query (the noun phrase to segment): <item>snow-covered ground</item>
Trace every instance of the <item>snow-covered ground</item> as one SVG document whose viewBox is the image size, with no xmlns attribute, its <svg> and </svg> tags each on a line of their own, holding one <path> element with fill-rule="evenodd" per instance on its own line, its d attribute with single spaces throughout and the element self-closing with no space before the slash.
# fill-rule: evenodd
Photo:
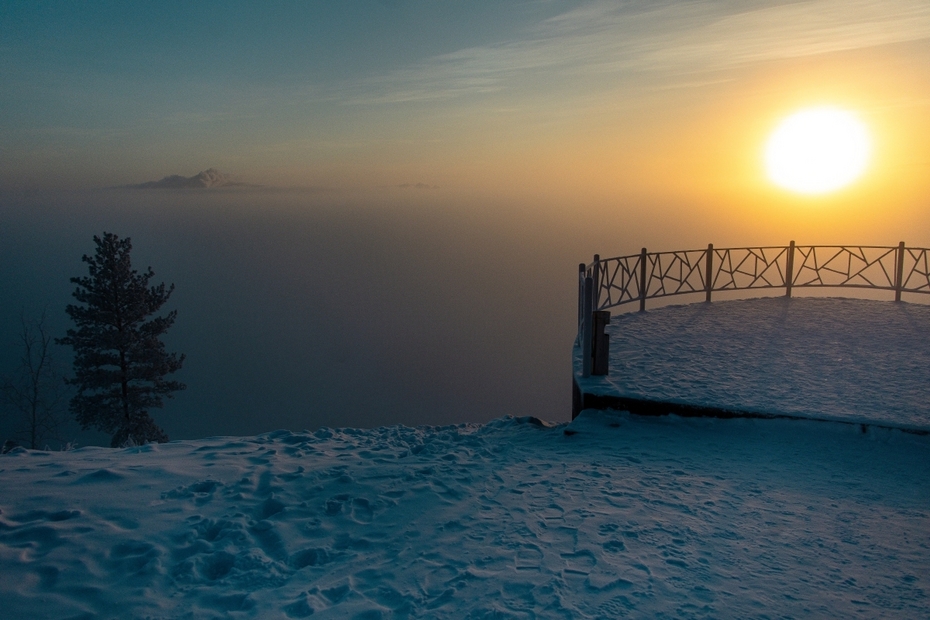
<svg viewBox="0 0 930 620">
<path fill-rule="evenodd" d="M 0 459 L 0 616 L 7 618 L 301 618 L 398 618 L 835 617 L 927 617 L 930 606 L 930 437 L 893 430 L 797 420 L 644 418 L 588 411 L 568 425 L 543 425 L 530 418 L 505 418 L 483 425 L 271 433 L 255 437 L 205 439 L 126 449 L 88 448 L 59 453 L 16 450 Z"/>
<path fill-rule="evenodd" d="M 844 420 L 930 430 L 930 305 L 840 298 L 788 298 L 780 297 L 671 306 L 648 311 L 613 314 L 610 326 L 610 375 L 579 380 L 586 391 L 597 393 L 767 413 Z M 580 352 L 575 346 L 576 375 L 580 369 Z"/>
<path fill-rule="evenodd" d="M 552 425 L 527 417 L 498 419 L 485 425 L 334 430 L 184 441 L 119 450 L 90 448 L 54 453 L 17 449 L 0 459 L 0 618 L 340 618 L 891 617 L 910 618 L 930 616 L 930 437 L 887 427 L 930 429 L 930 306 L 837 299 L 767 299 L 683 306 L 613 317 L 611 377 L 588 381 L 626 395 L 880 424 L 867 426 L 806 420 L 645 418 L 622 413 L 585 411 L 570 424 Z"/>
</svg>

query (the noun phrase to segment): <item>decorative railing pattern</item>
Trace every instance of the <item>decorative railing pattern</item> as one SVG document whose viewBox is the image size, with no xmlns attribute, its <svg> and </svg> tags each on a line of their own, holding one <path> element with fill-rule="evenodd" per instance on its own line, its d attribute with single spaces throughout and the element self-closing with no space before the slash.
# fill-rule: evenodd
<svg viewBox="0 0 930 620">
<path fill-rule="evenodd" d="M 792 241 L 788 246 L 749 247 L 717 249 L 710 245 L 705 249 L 650 253 L 644 247 L 639 254 L 602 259 L 596 254 L 592 263 L 579 265 L 579 335 L 587 350 L 584 359 L 589 366 L 600 335 L 595 334 L 594 313 L 638 301 L 640 311 L 645 310 L 647 300 L 675 295 L 703 293 L 709 302 L 714 291 L 727 291 L 783 288 L 789 298 L 795 288 L 824 287 L 862 288 L 894 291 L 896 301 L 900 301 L 902 293 L 930 294 L 930 248 L 905 247 L 904 241 L 897 246 L 799 246 Z"/>
</svg>

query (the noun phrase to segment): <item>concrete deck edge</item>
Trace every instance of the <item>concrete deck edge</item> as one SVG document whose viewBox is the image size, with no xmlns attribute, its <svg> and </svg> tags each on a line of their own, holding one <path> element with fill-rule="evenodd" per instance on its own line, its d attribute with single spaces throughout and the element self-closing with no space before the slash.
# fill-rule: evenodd
<svg viewBox="0 0 930 620">
<path fill-rule="evenodd" d="M 651 416 L 677 415 L 683 417 L 705 417 L 725 419 L 743 418 L 766 419 L 788 419 L 835 423 L 860 426 L 864 432 L 870 427 L 892 430 L 897 430 L 907 433 L 925 436 L 930 434 L 928 430 L 867 422 L 857 422 L 832 418 L 823 418 L 785 414 L 777 414 L 690 404 L 646 399 L 624 396 L 598 394 L 583 392 L 573 372 L 572 389 L 572 420 L 576 418 L 581 411 L 586 409 L 626 411 L 634 415 Z"/>
</svg>

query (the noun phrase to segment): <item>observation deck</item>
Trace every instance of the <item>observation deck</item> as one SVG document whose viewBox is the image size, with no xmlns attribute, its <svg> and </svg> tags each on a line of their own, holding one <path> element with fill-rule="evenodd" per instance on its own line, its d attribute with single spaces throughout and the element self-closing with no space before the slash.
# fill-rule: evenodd
<svg viewBox="0 0 930 620">
<path fill-rule="evenodd" d="M 922 434 L 930 433 L 930 266 L 926 248 L 842 246 L 794 246 L 714 249 L 634 255 L 594 261 L 579 268 L 579 332 L 573 351 L 573 418 L 583 409 L 617 409 L 639 414 L 727 417 L 780 417 L 814 419 L 897 428 Z M 691 293 L 698 303 L 667 305 L 670 300 L 650 301 Z M 609 317 L 607 308 L 645 308 L 647 300 L 655 307 L 647 312 L 625 312 Z M 888 300 L 822 296 L 827 293 L 884 296 L 888 290 Z M 707 303 L 724 291 L 729 300 Z M 800 289 L 818 296 L 792 297 Z M 829 287 L 872 291 L 828 291 Z"/>
</svg>

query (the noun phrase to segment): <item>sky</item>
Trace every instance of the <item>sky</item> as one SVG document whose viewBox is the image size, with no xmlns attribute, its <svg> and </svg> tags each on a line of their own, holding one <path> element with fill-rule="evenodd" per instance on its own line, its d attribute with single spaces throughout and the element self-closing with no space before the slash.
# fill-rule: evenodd
<svg viewBox="0 0 930 620">
<path fill-rule="evenodd" d="M 0 1 L 0 334 L 2 366 L 12 365 L 18 317 L 46 311 L 55 330 L 67 329 L 63 310 L 94 235 L 106 231 L 133 238 L 136 265 L 177 286 L 171 305 L 180 313 L 168 339 L 189 358 L 179 377 L 190 385 L 159 415 L 170 435 L 178 438 L 290 428 L 488 420 L 516 408 L 532 408 L 543 418 L 567 419 L 575 269 L 593 254 L 616 255 L 651 249 L 788 243 L 930 244 L 930 6 L 924 0 L 761 2 L 442 2 L 385 0 L 378 2 L 77 3 Z M 761 162 L 766 137 L 791 112 L 820 104 L 851 110 L 869 128 L 874 150 L 864 176 L 843 190 L 816 197 L 796 195 L 768 182 Z M 173 175 L 192 176 L 213 167 L 248 186 L 201 190 L 134 190 L 123 188 Z"/>
</svg>

